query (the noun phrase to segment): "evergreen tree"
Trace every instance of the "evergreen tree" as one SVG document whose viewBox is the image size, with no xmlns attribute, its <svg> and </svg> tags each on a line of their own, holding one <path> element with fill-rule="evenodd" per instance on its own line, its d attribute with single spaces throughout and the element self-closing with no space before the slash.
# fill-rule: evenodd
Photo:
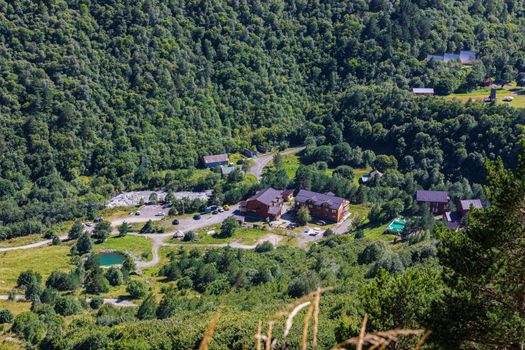
<svg viewBox="0 0 525 350">
<path fill-rule="evenodd" d="M 137 312 L 137 318 L 141 320 L 147 320 L 154 319 L 156 318 L 157 304 L 154 295 L 150 293 L 143 301 L 140 306 Z"/>
<path fill-rule="evenodd" d="M 491 206 L 482 210 L 472 210 L 469 216 L 469 223 L 466 229 L 458 232 L 445 230 L 440 230 L 441 246 L 439 253 L 439 258 L 444 267 L 444 280 L 448 287 L 443 302 L 436 306 L 433 330 L 440 344 L 448 348 L 460 348 L 464 345 L 475 344 L 481 347 L 495 349 L 523 349 L 525 345 L 525 274 L 525 246 L 522 241 L 525 236 L 524 211 L 525 185 L 525 153 L 523 153 L 518 167 L 515 172 L 505 168 L 501 160 L 487 165 L 487 169 L 489 185 L 486 194 Z"/>
</svg>

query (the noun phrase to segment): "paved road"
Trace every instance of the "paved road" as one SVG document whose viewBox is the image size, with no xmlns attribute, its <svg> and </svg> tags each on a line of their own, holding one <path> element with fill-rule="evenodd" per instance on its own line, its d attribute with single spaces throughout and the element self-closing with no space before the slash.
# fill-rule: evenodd
<svg viewBox="0 0 525 350">
<path fill-rule="evenodd" d="M 262 179 L 263 170 L 273 158 L 274 154 L 268 154 L 270 155 L 266 155 L 256 158 L 254 158 L 255 165 L 251 167 L 248 171 L 248 173 L 253 175 L 256 176 L 259 181 Z M 282 155 L 285 155 L 297 153 L 301 151 L 305 148 L 303 145 L 302 147 L 298 147 L 287 150 L 279 153 Z"/>
<path fill-rule="evenodd" d="M 0 248 L 0 252 L 23 249 L 29 249 L 44 246 L 49 245 L 53 242 L 52 241 L 51 239 L 46 239 L 48 240 L 45 240 L 30 244 L 21 246 L 10 247 Z M 66 234 L 65 236 L 59 236 L 60 240 L 64 241 L 68 238 Z"/>
</svg>

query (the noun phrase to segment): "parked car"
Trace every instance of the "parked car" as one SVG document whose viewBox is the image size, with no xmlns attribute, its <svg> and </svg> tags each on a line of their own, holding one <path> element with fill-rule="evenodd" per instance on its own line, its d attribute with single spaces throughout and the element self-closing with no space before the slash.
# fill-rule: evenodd
<svg viewBox="0 0 525 350">
<path fill-rule="evenodd" d="M 93 225 L 91 222 L 87 222 L 86 221 L 85 226 L 90 227 L 94 226 Z"/>
<path fill-rule="evenodd" d="M 179 224 L 179 220 L 178 219 L 174 219 L 172 222 L 173 225 L 178 225 Z"/>
<path fill-rule="evenodd" d="M 218 211 L 222 213 L 223 211 L 224 213 L 224 210 L 221 206 L 220 208 L 219 206 Z"/>
<path fill-rule="evenodd" d="M 162 216 L 166 215 L 162 212 L 158 212 L 158 213 L 154 215 L 156 216 Z"/>
<path fill-rule="evenodd" d="M 321 226 L 325 226 L 326 224 L 326 222 L 322 220 L 320 220 L 316 223 Z"/>
<path fill-rule="evenodd" d="M 201 215 L 199 214 L 197 214 L 193 216 L 193 219 L 196 220 L 200 220 L 201 219 Z"/>
<path fill-rule="evenodd" d="M 135 214 L 135 216 L 137 216 L 141 215 L 141 212 L 140 211 L 136 211 Z"/>
<path fill-rule="evenodd" d="M 227 205 L 224 205 L 223 207 L 224 211 L 229 211 L 230 209 L 231 208 Z"/>
<path fill-rule="evenodd" d="M 214 215 L 216 215 L 220 212 L 217 210 L 216 210 L 212 211 L 213 216 Z"/>
</svg>

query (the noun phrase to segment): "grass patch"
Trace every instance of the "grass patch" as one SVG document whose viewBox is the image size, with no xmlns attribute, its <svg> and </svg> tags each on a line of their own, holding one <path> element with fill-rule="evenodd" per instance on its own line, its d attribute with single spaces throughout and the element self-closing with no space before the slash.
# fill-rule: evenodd
<svg viewBox="0 0 525 350">
<path fill-rule="evenodd" d="M 26 245 L 38 242 L 43 240 L 43 237 L 39 234 L 34 234 L 30 235 L 19 237 L 14 238 L 2 241 L 0 241 L 0 248 L 4 248 L 20 246 Z"/>
<path fill-rule="evenodd" d="M 182 242 L 174 238 L 169 239 L 169 243 L 182 244 L 226 244 L 234 242 L 249 245 L 255 245 L 259 238 L 269 233 L 269 231 L 260 228 L 242 227 L 237 229 L 232 237 L 227 237 L 223 238 L 218 236 L 220 233 L 220 225 L 214 225 L 196 232 L 197 240 L 190 242 Z M 216 234 L 208 234 L 207 232 L 214 230 Z"/>
<path fill-rule="evenodd" d="M 497 92 L 497 104 L 503 104 L 511 106 L 517 108 L 525 108 L 525 90 L 521 87 L 516 86 L 516 83 L 506 85 L 502 88 L 498 85 Z M 456 99 L 462 102 L 466 102 L 470 100 L 479 101 L 483 102 L 484 99 L 490 95 L 490 87 L 484 87 L 467 93 L 451 94 L 445 97 L 448 99 Z M 504 102 L 503 99 L 506 96 L 511 96 L 514 98 L 513 101 L 508 102 Z M 516 93 L 515 95 L 512 93 Z"/>
<path fill-rule="evenodd" d="M 109 237 L 106 241 L 100 244 L 95 244 L 93 250 L 95 252 L 99 252 L 103 250 L 113 250 L 125 252 L 129 252 L 133 255 L 137 257 L 141 257 L 145 260 L 151 260 L 152 241 L 148 238 L 139 236 L 131 235 L 127 235 L 123 237 L 115 236 Z"/>
<path fill-rule="evenodd" d="M 369 174 L 372 170 L 372 168 L 370 167 L 368 167 L 364 168 L 353 168 L 355 176 L 354 177 L 353 182 L 355 185 L 359 185 L 359 181 L 362 176 L 366 174 Z"/>
<path fill-rule="evenodd" d="M 31 269 L 42 274 L 44 280 L 50 275 L 52 271 L 57 270 L 69 271 L 72 267 L 69 265 L 70 257 L 69 255 L 70 245 L 61 245 L 59 246 L 48 246 L 31 249 L 25 249 L 3 252 L 0 253 L 0 284 L 0 294 L 7 294 L 12 288 L 16 286 L 16 280 L 21 272 Z"/>
<path fill-rule="evenodd" d="M 0 303 L 0 310 L 5 309 L 6 309 L 12 312 L 15 316 L 23 312 L 28 311 L 29 311 L 31 306 L 31 302 L 27 301 L 5 301 L 1 300 Z"/>
</svg>

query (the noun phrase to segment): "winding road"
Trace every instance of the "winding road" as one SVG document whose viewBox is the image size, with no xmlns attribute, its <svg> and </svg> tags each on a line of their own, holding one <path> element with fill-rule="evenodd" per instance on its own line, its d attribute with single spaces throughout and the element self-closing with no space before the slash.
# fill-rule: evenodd
<svg viewBox="0 0 525 350">
<path fill-rule="evenodd" d="M 230 211 L 226 211 L 215 215 L 209 214 L 202 215 L 200 220 L 195 220 L 192 218 L 185 218 L 179 219 L 179 223 L 176 230 L 160 234 L 146 234 L 130 233 L 130 234 L 143 236 L 153 240 L 152 253 L 152 260 L 148 261 L 137 261 L 137 268 L 142 269 L 155 266 L 160 262 L 159 251 L 161 246 L 177 246 L 178 244 L 172 244 L 164 243 L 164 241 L 179 231 L 184 232 L 201 229 L 221 222 L 238 209 L 238 205 L 234 205 L 230 207 Z M 149 220 L 161 220 L 163 216 L 157 216 L 157 210 L 151 210 L 146 214 L 142 214 L 139 216 L 132 216 L 111 220 L 111 223 L 114 228 L 124 222 L 132 223 L 133 222 L 145 222 Z M 259 181 L 262 179 L 263 170 L 273 158 L 274 154 L 269 154 L 253 159 L 255 163 L 248 171 L 248 173 L 256 176 Z M 0 252 L 5 252 L 14 250 L 35 248 L 51 244 L 51 240 L 49 239 L 25 245 L 0 248 Z M 256 245 L 246 245 L 234 242 L 229 244 L 204 244 L 204 246 L 213 246 L 217 247 L 228 246 L 241 249 L 253 249 Z M 294 154 L 303 150 L 305 146 L 292 148 L 279 153 L 282 155 Z M 68 239 L 67 235 L 59 237 L 62 241 Z M 194 246 L 200 246 L 197 242 Z M 188 244 L 179 244 L 181 245 L 190 245 Z M 163 212 L 167 211 L 164 208 Z"/>
<path fill-rule="evenodd" d="M 263 172 L 264 169 L 273 158 L 275 154 L 270 154 L 262 156 L 253 159 L 255 165 L 251 167 L 248 171 L 248 173 L 253 175 L 257 177 L 258 181 L 261 181 Z M 297 147 L 289 149 L 285 151 L 280 152 L 281 155 L 285 155 L 294 154 L 300 152 L 306 148 L 302 145 L 301 147 Z"/>
</svg>

